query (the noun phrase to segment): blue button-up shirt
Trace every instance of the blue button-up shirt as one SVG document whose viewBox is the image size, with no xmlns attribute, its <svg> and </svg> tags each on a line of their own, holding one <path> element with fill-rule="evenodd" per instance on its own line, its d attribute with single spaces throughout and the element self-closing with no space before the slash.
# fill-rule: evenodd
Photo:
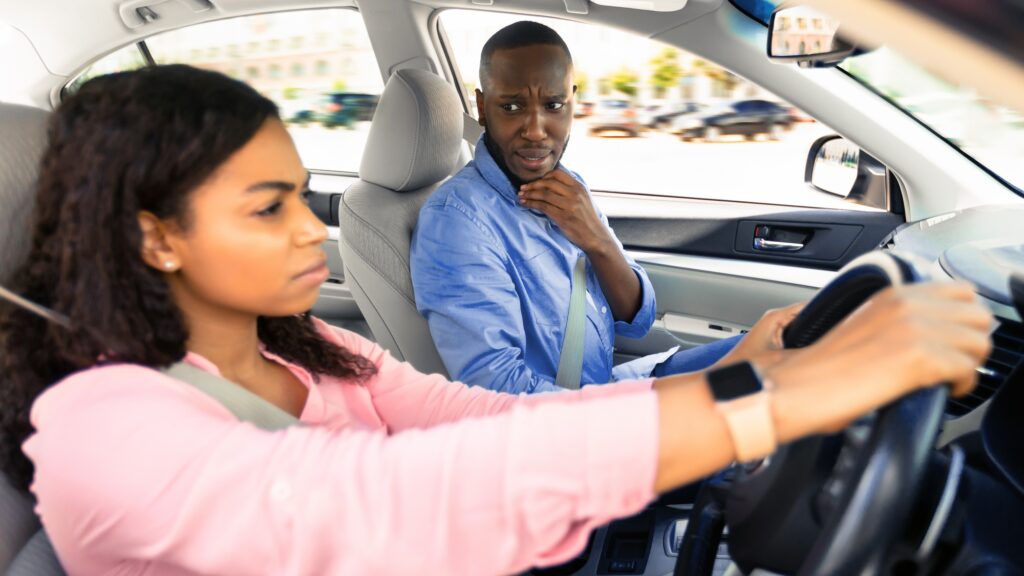
<svg viewBox="0 0 1024 576">
<path fill-rule="evenodd" d="M 519 205 L 514 187 L 492 158 L 482 138 L 476 145 L 475 159 L 442 186 L 423 204 L 411 248 L 411 269 L 417 306 L 428 322 L 433 339 L 451 377 L 465 383 L 511 393 L 554 391 L 560 389 L 554 384 L 568 316 L 573 266 L 582 253 L 546 215 Z M 654 291 L 644 270 L 624 254 L 640 281 L 643 303 L 631 321 L 615 321 L 593 267 L 587 266 L 586 328 L 581 382 L 603 383 L 618 379 L 648 377 L 655 365 L 673 352 L 650 356 L 613 368 L 614 336 L 642 338 L 653 325 L 656 310 Z M 608 219 L 594 206 L 606 228 Z"/>
</svg>

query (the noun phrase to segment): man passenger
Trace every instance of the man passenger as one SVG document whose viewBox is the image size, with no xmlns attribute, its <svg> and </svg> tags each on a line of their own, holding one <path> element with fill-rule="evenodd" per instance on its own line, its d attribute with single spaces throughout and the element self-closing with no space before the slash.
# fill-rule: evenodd
<svg viewBox="0 0 1024 576">
<path fill-rule="evenodd" d="M 647 334 L 656 318 L 655 293 L 644 269 L 628 256 L 596 204 L 582 178 L 559 163 L 569 141 L 575 90 L 572 59 L 567 45 L 552 28 L 525 20 L 506 27 L 494 34 L 483 46 L 476 99 L 479 122 L 486 129 L 475 147 L 475 158 L 434 193 L 422 207 L 411 249 L 411 269 L 418 309 L 427 319 L 433 339 L 452 379 L 508 393 L 548 392 L 567 387 L 700 370 L 718 361 L 736 345 L 738 336 L 682 352 L 673 349 L 613 367 L 614 337 L 640 338 Z M 569 314 L 574 268 L 581 257 L 585 266 L 585 314 L 582 362 L 567 384 L 559 369 Z M 790 311 L 771 320 L 778 325 L 796 312 Z"/>
</svg>

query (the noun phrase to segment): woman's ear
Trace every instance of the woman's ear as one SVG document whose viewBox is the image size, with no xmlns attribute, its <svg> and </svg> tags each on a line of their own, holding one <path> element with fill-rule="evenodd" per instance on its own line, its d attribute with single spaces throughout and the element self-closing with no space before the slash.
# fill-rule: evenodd
<svg viewBox="0 0 1024 576">
<path fill-rule="evenodd" d="M 181 260 L 169 241 L 169 233 L 168 226 L 151 212 L 141 211 L 138 215 L 138 221 L 143 239 L 141 251 L 141 257 L 149 266 L 166 273 L 173 273 L 180 269 Z"/>
</svg>

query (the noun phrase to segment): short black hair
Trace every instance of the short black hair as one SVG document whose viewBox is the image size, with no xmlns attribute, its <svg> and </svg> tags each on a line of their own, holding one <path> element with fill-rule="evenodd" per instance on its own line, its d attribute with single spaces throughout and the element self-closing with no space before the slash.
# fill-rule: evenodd
<svg viewBox="0 0 1024 576">
<path fill-rule="evenodd" d="M 572 57 L 568 47 L 559 34 L 548 26 L 532 21 L 519 21 L 503 28 L 490 37 L 483 47 L 480 60 L 479 77 L 481 87 L 486 86 L 490 73 L 491 58 L 496 51 L 512 49 L 538 45 L 549 45 L 561 48 L 564 52 L 571 67 Z"/>
</svg>

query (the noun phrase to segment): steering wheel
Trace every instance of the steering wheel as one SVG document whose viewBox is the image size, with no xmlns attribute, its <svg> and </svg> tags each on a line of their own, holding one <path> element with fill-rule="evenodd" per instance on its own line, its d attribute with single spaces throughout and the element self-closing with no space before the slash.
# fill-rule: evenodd
<svg viewBox="0 0 1024 576">
<path fill-rule="evenodd" d="M 745 574 L 756 568 L 782 574 L 837 575 L 871 573 L 883 570 L 891 547 L 905 529 L 941 424 L 947 397 L 947 387 L 939 386 L 914 392 L 886 406 L 835 435 L 810 437 L 785 445 L 764 461 L 740 467 L 727 487 L 713 486 L 725 515 L 701 511 L 701 497 L 688 525 L 675 571 L 675 576 L 710 576 L 723 522 L 709 528 L 701 519 L 722 518 L 727 526 L 730 557 Z M 786 348 L 799 348 L 813 343 L 873 295 L 887 286 L 916 282 L 922 279 L 908 260 L 889 252 L 874 252 L 852 261 L 836 278 L 816 295 L 784 331 L 783 340 Z"/>
</svg>

